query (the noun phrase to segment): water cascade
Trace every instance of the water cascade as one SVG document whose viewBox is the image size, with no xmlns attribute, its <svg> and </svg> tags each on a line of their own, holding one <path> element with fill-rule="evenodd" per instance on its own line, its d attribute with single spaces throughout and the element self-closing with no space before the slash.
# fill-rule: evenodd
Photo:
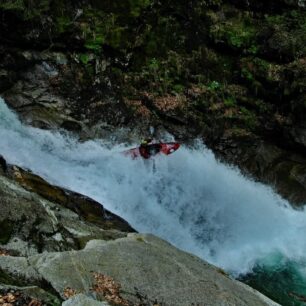
<svg viewBox="0 0 306 306">
<path fill-rule="evenodd" d="M 287 297 L 290 290 L 302 294 L 306 294 L 306 241 L 303 237 L 306 230 L 306 217 L 305 210 L 296 211 L 269 187 L 246 178 L 237 170 L 217 161 L 211 151 L 202 144 L 196 142 L 192 148 L 183 146 L 176 152 L 168 157 L 158 156 L 154 161 L 132 160 L 120 153 L 128 147 L 122 144 L 112 145 L 109 141 L 103 140 L 81 142 L 57 132 L 52 132 L 23 125 L 12 111 L 8 109 L 4 101 L 0 98 L 0 153 L 11 163 L 30 169 L 50 182 L 87 195 L 102 203 L 108 209 L 124 218 L 140 232 L 150 232 L 165 239 L 180 248 L 196 255 L 224 269 L 236 277 L 255 271 L 257 278 L 251 278 L 250 282 L 258 286 L 263 279 L 268 283 L 276 275 L 285 279 L 289 273 L 294 279 L 287 280 L 285 286 L 279 278 L 275 283 L 283 284 L 279 290 Z"/>
</svg>

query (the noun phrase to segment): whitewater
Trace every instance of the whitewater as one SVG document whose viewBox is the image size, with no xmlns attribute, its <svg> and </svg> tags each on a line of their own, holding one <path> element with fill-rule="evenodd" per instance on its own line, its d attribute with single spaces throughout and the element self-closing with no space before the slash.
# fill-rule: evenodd
<svg viewBox="0 0 306 306">
<path fill-rule="evenodd" d="M 245 177 L 236 169 L 218 162 L 211 151 L 198 141 L 191 147 L 182 146 L 178 151 L 169 156 L 158 156 L 152 161 L 145 161 L 141 159 L 132 160 L 120 153 L 130 147 L 125 144 L 114 145 L 108 140 L 95 140 L 83 142 L 63 134 L 35 128 L 22 124 L 15 113 L 8 109 L 3 99 L 0 98 L 0 154 L 4 156 L 8 162 L 30 169 L 50 182 L 86 195 L 102 203 L 104 207 L 127 220 L 138 232 L 152 233 L 163 238 L 179 248 L 194 254 L 222 268 L 236 276 L 251 271 L 254 266 L 260 263 L 270 264 L 272 259 L 279 258 L 296 263 L 298 272 L 306 276 L 306 241 L 303 237 L 306 230 L 306 217 L 305 210 L 295 210 L 269 187 Z"/>
</svg>

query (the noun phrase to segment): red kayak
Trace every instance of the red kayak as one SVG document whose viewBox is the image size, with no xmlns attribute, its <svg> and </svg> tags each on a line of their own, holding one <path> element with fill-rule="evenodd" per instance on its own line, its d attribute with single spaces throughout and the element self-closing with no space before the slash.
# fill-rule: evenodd
<svg viewBox="0 0 306 306">
<path fill-rule="evenodd" d="M 139 146 L 141 147 L 131 149 L 123 152 L 124 155 L 129 156 L 133 159 L 140 157 L 147 159 L 158 154 L 163 154 L 168 155 L 176 151 L 180 146 L 180 144 L 175 142 L 171 142 L 167 143 L 157 143 L 149 144 L 145 146 Z"/>
</svg>

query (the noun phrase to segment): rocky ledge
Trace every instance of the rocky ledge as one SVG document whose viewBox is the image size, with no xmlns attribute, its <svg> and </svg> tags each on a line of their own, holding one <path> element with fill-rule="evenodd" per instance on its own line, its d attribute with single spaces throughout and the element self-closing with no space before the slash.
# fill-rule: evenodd
<svg viewBox="0 0 306 306">
<path fill-rule="evenodd" d="M 232 279 L 222 270 L 209 264 L 195 256 L 179 250 L 168 243 L 152 235 L 136 233 L 130 225 L 119 217 L 104 209 L 102 205 L 82 195 L 51 185 L 41 178 L 26 170 L 6 163 L 5 159 L 0 157 L 0 304 L 15 305 L 22 303 L 29 305 L 71 305 L 75 306 L 94 305 L 214 305 L 278 305 L 245 284 Z"/>
</svg>

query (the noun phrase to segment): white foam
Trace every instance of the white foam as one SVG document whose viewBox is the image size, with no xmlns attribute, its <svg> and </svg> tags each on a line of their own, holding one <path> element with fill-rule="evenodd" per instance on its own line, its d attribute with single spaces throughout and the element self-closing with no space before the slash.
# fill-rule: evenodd
<svg viewBox="0 0 306 306">
<path fill-rule="evenodd" d="M 243 177 L 237 170 L 217 162 L 212 152 L 199 144 L 193 149 L 182 146 L 178 151 L 168 157 L 160 156 L 156 158 L 154 168 L 152 161 L 132 160 L 119 153 L 125 149 L 125 145 L 117 145 L 111 148 L 101 141 L 90 141 L 82 143 L 59 134 L 22 125 L 0 97 L 0 153 L 11 163 L 26 167 L 41 175 L 51 182 L 90 196 L 103 204 L 106 208 L 123 217 L 140 232 L 150 232 L 164 238 L 178 247 L 195 254 L 233 273 L 243 273 L 250 270 L 256 261 L 276 252 L 280 252 L 289 259 L 298 260 L 305 259 L 306 249 L 306 242 L 303 237 L 306 229 L 306 219 L 305 210 L 299 211 L 293 210 L 286 201 L 276 194 L 268 187 Z"/>
</svg>

